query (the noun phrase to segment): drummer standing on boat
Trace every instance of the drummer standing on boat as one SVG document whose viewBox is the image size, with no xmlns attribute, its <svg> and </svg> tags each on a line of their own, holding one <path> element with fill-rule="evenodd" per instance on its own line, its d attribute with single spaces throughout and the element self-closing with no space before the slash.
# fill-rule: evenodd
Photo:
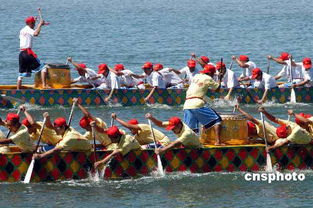
<svg viewBox="0 0 313 208">
<path fill-rule="evenodd" d="M 30 77 L 32 72 L 41 72 L 42 84 L 43 89 L 47 87 L 46 82 L 47 68 L 45 64 L 40 62 L 40 61 L 37 56 L 32 49 L 33 45 L 33 37 L 38 37 L 41 31 L 41 28 L 45 23 L 43 19 L 39 19 L 41 20 L 35 29 L 36 18 L 32 16 L 25 18 L 25 20 L 26 26 L 22 29 L 20 31 L 19 35 L 20 43 L 19 66 L 19 73 L 17 81 L 17 89 L 20 89 L 22 85 L 22 79 L 25 77 Z"/>
<path fill-rule="evenodd" d="M 208 89 L 219 90 L 221 81 L 220 78 L 217 83 L 213 79 L 214 75 L 216 71 L 215 67 L 212 65 L 206 65 L 202 71 L 193 78 L 191 83 L 186 93 L 186 100 L 184 104 L 184 121 L 194 132 L 199 133 L 199 122 L 204 126 L 204 129 L 208 129 L 214 127 L 217 136 L 216 140 L 215 145 L 221 145 L 220 136 L 222 118 L 210 107 L 205 107 L 205 102 L 204 98 L 206 95 Z"/>
</svg>

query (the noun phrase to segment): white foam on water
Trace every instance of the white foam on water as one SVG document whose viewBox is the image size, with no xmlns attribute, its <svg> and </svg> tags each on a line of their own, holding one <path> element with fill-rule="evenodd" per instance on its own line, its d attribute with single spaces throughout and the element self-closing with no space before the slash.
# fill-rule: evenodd
<svg viewBox="0 0 313 208">
<path fill-rule="evenodd" d="M 171 106 L 164 104 L 155 103 L 153 104 L 147 104 L 149 103 L 145 104 L 149 107 L 147 108 L 158 109 L 173 109 L 174 107 L 175 106 Z"/>
</svg>

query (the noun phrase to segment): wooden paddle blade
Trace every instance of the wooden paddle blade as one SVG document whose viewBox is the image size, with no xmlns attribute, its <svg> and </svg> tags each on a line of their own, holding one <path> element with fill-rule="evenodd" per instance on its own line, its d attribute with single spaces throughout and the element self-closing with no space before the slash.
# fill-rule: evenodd
<svg viewBox="0 0 313 208">
<path fill-rule="evenodd" d="M 35 161 L 33 158 L 28 169 L 25 177 L 23 183 L 29 183 L 31 179 L 32 174 L 35 162 Z"/>
<path fill-rule="evenodd" d="M 267 172 L 273 172 L 272 164 L 271 159 L 269 152 L 267 152 L 266 159 L 266 169 L 265 167 L 266 171 Z"/>
<path fill-rule="evenodd" d="M 157 161 L 158 165 L 157 169 L 158 173 L 160 176 L 164 176 L 165 174 L 165 172 L 164 172 L 161 160 L 160 155 L 157 155 Z"/>
<path fill-rule="evenodd" d="M 295 91 L 292 87 L 291 92 L 290 99 L 290 103 L 296 103 L 296 96 Z"/>
</svg>

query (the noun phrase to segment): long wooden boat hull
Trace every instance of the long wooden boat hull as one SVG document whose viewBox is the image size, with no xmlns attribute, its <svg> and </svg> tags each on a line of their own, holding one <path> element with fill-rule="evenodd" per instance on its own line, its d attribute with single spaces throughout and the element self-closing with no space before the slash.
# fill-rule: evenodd
<svg viewBox="0 0 313 208">
<path fill-rule="evenodd" d="M 110 90 L 101 90 L 77 88 L 65 89 L 47 89 L 43 90 L 37 89 L 25 89 L 17 90 L 4 86 L 0 86 L 0 93 L 2 96 L 0 99 L 0 108 L 9 108 L 21 102 L 26 102 L 32 104 L 48 107 L 56 105 L 69 106 L 72 104 L 72 98 L 79 97 L 82 104 L 86 106 L 92 106 L 107 105 L 102 99 L 109 95 Z M 124 106 L 145 105 L 144 98 L 149 94 L 149 90 L 127 89 L 119 89 L 114 91 L 111 102 Z M 172 106 L 182 105 L 184 103 L 186 95 L 186 89 L 157 89 L 149 101 L 152 104 L 157 103 Z M 232 97 L 234 98 L 238 98 L 239 102 L 247 104 L 255 104 L 257 100 L 261 98 L 263 94 L 263 90 L 257 89 L 247 89 L 239 88 L 233 90 Z M 278 89 L 273 89 L 268 93 L 267 100 L 278 103 L 285 103 L 290 102 L 290 88 L 280 88 Z M 313 103 L 313 87 L 308 88 L 295 88 L 297 102 L 306 103 Z M 226 89 L 222 89 L 218 92 L 208 91 L 207 96 L 211 99 L 221 99 L 227 94 L 228 90 Z"/>
<path fill-rule="evenodd" d="M 266 157 L 264 145 L 244 145 L 240 146 L 210 147 L 199 149 L 176 149 L 170 150 L 161 156 L 162 163 L 166 172 L 190 171 L 192 173 L 223 172 L 244 171 L 263 171 L 265 165 Z M 79 179 L 84 179 L 88 177 L 94 161 L 94 157 L 92 152 L 62 152 L 36 161 L 32 177 L 33 182 Z M 109 179 L 119 179 L 149 175 L 155 170 L 157 164 L 157 160 L 153 150 L 144 150 L 142 151 L 133 151 L 124 156 L 118 155 L 111 161 L 109 166 L 105 169 L 104 178 Z M 287 146 L 274 150 L 271 154 L 272 163 L 280 170 L 309 169 L 313 169 L 313 145 L 302 145 L 300 146 Z M 5 182 L 15 182 L 22 181 L 26 173 L 31 160 L 32 155 L 28 153 L 14 153 L 10 154 L 0 154 L 0 181 Z M 103 158 L 111 152 L 101 151 L 96 153 L 99 159 Z"/>
</svg>

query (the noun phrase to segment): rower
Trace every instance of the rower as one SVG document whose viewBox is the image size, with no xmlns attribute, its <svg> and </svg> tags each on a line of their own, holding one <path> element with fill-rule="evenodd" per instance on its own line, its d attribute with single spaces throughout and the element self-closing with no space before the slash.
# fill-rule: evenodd
<svg viewBox="0 0 313 208">
<path fill-rule="evenodd" d="M 294 83 L 292 86 L 292 88 L 299 87 L 312 87 L 313 85 L 313 70 L 311 70 L 312 66 L 311 59 L 307 57 L 305 58 L 303 58 L 302 62 L 298 63 L 294 63 L 292 60 L 292 62 L 293 66 L 294 64 L 297 66 L 295 67 L 301 68 L 301 72 L 303 76 L 303 81 L 297 82 L 299 83 Z"/>
<path fill-rule="evenodd" d="M 43 19 L 41 19 L 35 30 L 36 17 L 30 16 L 25 19 L 26 26 L 22 29 L 21 28 L 19 36 L 20 42 L 19 67 L 19 73 L 17 81 L 17 89 L 20 89 L 22 85 L 22 79 L 25 77 L 30 77 L 32 72 L 41 72 L 42 83 L 42 87 L 45 88 L 49 87 L 46 83 L 47 72 L 47 68 L 46 64 L 40 62 L 40 61 L 37 56 L 32 49 L 33 45 L 33 37 L 38 37 L 41 31 L 41 27 L 46 24 L 45 23 Z"/>
<path fill-rule="evenodd" d="M 184 82 L 176 73 L 171 70 L 171 68 L 164 68 L 163 65 L 158 63 L 153 66 L 153 70 L 157 72 L 160 72 L 163 77 L 164 82 L 165 80 L 166 88 L 175 89 L 180 89 L 184 88 Z"/>
<path fill-rule="evenodd" d="M 110 116 L 118 122 L 123 126 L 129 129 L 134 136 L 134 138 L 138 141 L 140 145 L 145 145 L 144 149 L 147 148 L 153 148 L 154 146 L 154 142 L 152 134 L 150 127 L 150 125 L 146 124 L 139 124 L 138 120 L 136 119 L 132 119 L 127 122 L 126 122 L 119 118 L 117 116 L 114 112 Z M 167 146 L 170 142 L 169 138 L 160 131 L 154 128 L 153 129 L 153 130 L 157 144 L 157 145 L 162 146 Z"/>
<path fill-rule="evenodd" d="M 232 92 L 234 88 L 239 87 L 239 83 L 235 74 L 232 70 L 226 69 L 226 65 L 222 62 L 217 62 L 216 65 L 217 73 L 217 77 L 214 78 L 216 78 L 215 81 L 219 81 L 216 79 L 221 79 L 221 87 L 229 89 L 228 93 L 227 94 L 224 98 L 226 100 L 230 100 L 230 97 Z"/>
<path fill-rule="evenodd" d="M 205 65 L 209 64 L 214 65 L 214 63 L 210 62 L 210 61 L 209 57 L 205 56 L 201 56 L 200 58 L 197 58 L 195 53 L 191 53 L 191 57 L 195 59 L 201 66 L 203 69 Z"/>
<path fill-rule="evenodd" d="M 280 125 L 276 130 L 276 134 L 280 138 L 275 141 L 274 145 L 273 145 L 268 148 L 269 150 L 277 148 L 287 144 L 291 142 L 291 143 L 300 144 L 309 144 L 312 140 L 312 136 L 304 129 L 295 123 L 290 121 L 277 118 L 267 112 L 263 107 L 259 107 L 259 112 L 261 112 L 271 121 Z"/>
<path fill-rule="evenodd" d="M 270 89 L 277 88 L 276 80 L 270 75 L 264 72 L 259 68 L 256 68 L 252 70 L 252 74 L 251 78 L 249 77 L 241 78 L 241 81 L 251 80 L 251 79 L 255 80 L 254 85 L 255 87 L 260 89 L 264 89 L 264 92 L 261 100 L 256 101 L 260 104 L 263 104 L 266 100 L 268 93 Z"/>
<path fill-rule="evenodd" d="M 144 101 L 147 102 L 150 98 L 154 92 L 157 88 L 164 89 L 166 89 L 166 86 L 161 73 L 153 70 L 153 64 L 150 62 L 146 62 L 142 67 L 142 68 L 144 71 L 144 73 L 140 75 L 137 75 L 133 74 L 132 76 L 136 78 L 143 78 L 147 80 L 147 82 L 152 88 L 146 98 L 144 98 Z"/>
<path fill-rule="evenodd" d="M 98 74 L 96 78 L 94 79 L 98 79 L 99 83 L 98 89 L 108 90 L 109 89 L 120 89 L 120 82 L 118 78 L 114 73 L 110 72 L 110 70 L 107 64 L 100 64 L 98 67 Z"/>
<path fill-rule="evenodd" d="M 270 55 L 267 58 L 270 60 L 272 60 L 281 65 L 283 65 L 283 67 L 279 73 L 275 76 L 273 77 L 277 80 L 282 79 L 280 78 L 284 77 L 287 79 L 287 83 L 281 85 L 278 87 L 291 87 L 292 84 L 300 82 L 302 80 L 303 76 L 302 77 L 301 67 L 296 67 L 296 65 L 294 63 L 292 70 L 290 67 L 290 57 L 289 53 L 285 52 L 282 52 L 280 56 L 276 58 Z"/>
<path fill-rule="evenodd" d="M 67 60 L 68 62 L 72 63 L 75 68 L 77 71 L 79 75 L 80 76 L 71 81 L 72 85 L 74 83 L 80 82 L 81 83 L 87 83 L 92 86 L 97 86 L 100 84 L 98 80 L 95 80 L 97 76 L 97 73 L 93 70 L 89 68 L 83 63 L 78 63 L 74 62 L 72 58 L 70 57 L 68 57 Z"/>
<path fill-rule="evenodd" d="M 134 73 L 130 70 L 125 68 L 123 64 L 117 64 L 114 66 L 114 70 L 110 70 L 114 73 L 119 77 L 120 81 L 122 86 L 126 88 L 132 88 L 145 89 L 144 84 L 145 83 L 141 80 L 143 79 L 137 79 L 132 76 Z"/>
<path fill-rule="evenodd" d="M 292 109 L 291 111 L 290 109 L 286 112 L 288 112 L 288 115 L 296 117 L 295 118 L 295 123 L 302 127 L 302 128 L 307 130 L 313 138 L 313 119 L 312 115 L 303 113 L 295 114 Z"/>
<path fill-rule="evenodd" d="M 191 83 L 186 93 L 186 100 L 184 104 L 184 121 L 194 132 L 199 133 L 199 121 L 204 127 L 204 129 L 208 129 L 214 127 L 215 132 L 217 136 L 216 139 L 215 145 L 223 145 L 220 141 L 220 136 L 221 124 L 222 120 L 220 116 L 213 109 L 209 107 L 205 107 L 205 103 L 206 103 L 204 99 L 206 95 L 208 89 L 219 90 L 221 81 L 220 78 L 217 83 L 213 79 L 214 75 L 216 71 L 215 67 L 212 65 L 206 65 L 202 71 L 193 78 Z"/>
<path fill-rule="evenodd" d="M 164 147 L 155 149 L 155 154 L 160 154 L 170 149 L 177 147 L 181 147 L 182 145 L 186 148 L 201 148 L 203 147 L 201 143 L 200 142 L 199 138 L 193 130 L 188 127 L 185 123 L 183 123 L 179 117 L 171 117 L 168 122 L 164 122 L 157 119 L 151 114 L 147 112 L 146 117 L 146 118 L 151 120 L 153 123 L 159 127 L 165 128 L 167 130 L 172 130 L 174 134 L 175 134 L 177 138 L 175 141 Z"/>
<path fill-rule="evenodd" d="M 53 126 L 56 133 L 56 134 L 61 136 L 62 138 L 56 146 L 52 149 L 42 154 L 36 153 L 33 155 L 33 159 L 40 159 L 61 151 L 70 151 L 74 152 L 81 151 L 89 151 L 91 150 L 91 146 L 89 142 L 89 140 L 84 137 L 78 132 L 73 128 L 67 125 L 66 120 L 65 118 L 61 117 L 60 117 L 56 119 L 55 118 Z M 47 122 L 50 122 L 49 118 L 47 118 Z"/>
<path fill-rule="evenodd" d="M 107 125 L 101 118 L 93 116 L 89 111 L 76 101 L 79 99 L 75 98 L 74 97 L 73 102 L 76 102 L 78 107 L 79 107 L 83 114 L 84 115 L 80 120 L 79 124 L 82 128 L 86 130 L 86 132 L 83 136 L 89 140 L 93 140 L 92 133 L 91 122 L 95 121 L 95 136 L 96 140 L 100 142 L 101 146 L 106 148 L 107 149 L 108 149 L 112 142 L 111 141 L 105 133 L 105 129 L 107 129 Z"/>
<path fill-rule="evenodd" d="M 275 142 L 279 138 L 276 133 L 276 128 L 272 125 L 266 121 L 264 123 L 266 133 L 266 137 L 264 137 L 263 126 L 263 125 L 262 121 L 253 117 L 253 116 L 241 109 L 239 105 L 235 105 L 235 108 L 249 120 L 250 121 L 247 121 L 248 130 L 248 134 L 250 141 L 254 142 L 258 138 L 260 138 L 267 139 L 267 143 L 269 143 L 271 144 Z"/>
<path fill-rule="evenodd" d="M 183 76 L 181 77 L 185 77 L 186 81 L 187 84 L 191 84 L 191 81 L 194 76 L 199 73 L 199 69 L 197 68 L 196 67 L 196 61 L 191 59 L 187 61 L 187 66 L 179 70 L 176 70 L 171 68 L 170 71 L 172 71 L 177 74 Z"/>
<path fill-rule="evenodd" d="M 105 164 L 111 160 L 114 156 L 121 153 L 124 156 L 128 153 L 133 150 L 141 150 L 141 147 L 137 140 L 132 137 L 132 136 L 125 134 L 119 130 L 117 126 L 113 126 L 109 128 L 108 128 L 106 132 L 106 133 L 112 142 L 112 143 L 117 144 L 115 148 L 112 153 L 111 153 L 103 159 L 99 161 L 94 163 L 94 167 L 97 168 L 103 164 Z"/>
<path fill-rule="evenodd" d="M 31 114 L 27 111 L 25 106 L 21 105 L 19 109 L 20 109 L 21 112 L 24 112 L 26 118 L 22 121 L 22 124 L 27 127 L 30 138 L 34 141 L 36 141 L 39 137 L 40 133 L 40 129 L 42 128 L 43 123 L 39 121 L 35 121 L 35 120 Z M 49 145 L 43 147 L 43 150 L 46 151 L 54 147 L 61 139 L 61 137 L 55 133 L 52 123 L 50 122 L 46 122 L 43 131 L 41 139 L 42 140 L 40 141 Z M 48 121 L 50 121 L 50 117 L 48 112 L 44 112 L 43 117 Z"/>
<path fill-rule="evenodd" d="M 256 64 L 254 62 L 250 61 L 248 56 L 244 55 L 240 55 L 238 59 L 236 56 L 232 56 L 232 59 L 236 61 L 239 66 L 243 69 L 243 73 L 240 76 L 238 81 L 242 81 L 242 78 L 250 77 L 254 68 L 256 68 Z M 253 84 L 253 82 L 249 82 L 249 84 Z"/>
<path fill-rule="evenodd" d="M 8 113 L 5 122 L 0 119 L 0 125 L 6 127 L 14 134 L 8 138 L 4 139 L 0 139 L 0 144 L 8 144 L 12 143 L 14 144 L 21 149 L 22 152 L 32 152 L 36 149 L 31 139 L 27 129 L 26 126 L 22 125 L 19 120 L 20 116 L 18 114 L 12 113 Z"/>
</svg>

